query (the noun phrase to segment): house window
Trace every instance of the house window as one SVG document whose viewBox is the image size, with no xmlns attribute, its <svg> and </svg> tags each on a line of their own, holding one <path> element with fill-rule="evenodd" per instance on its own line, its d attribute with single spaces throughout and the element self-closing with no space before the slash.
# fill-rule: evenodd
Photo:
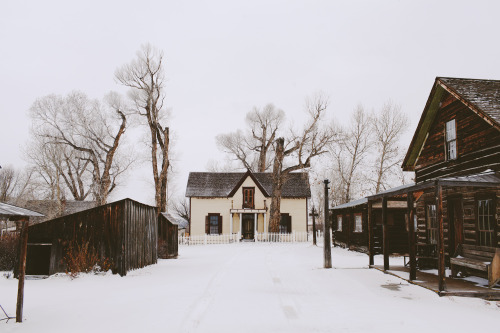
<svg viewBox="0 0 500 333">
<path fill-rule="evenodd" d="M 291 233 L 292 230 L 291 225 L 291 216 L 287 213 L 282 213 L 281 216 L 279 230 L 280 233 Z"/>
<path fill-rule="evenodd" d="M 428 237 L 429 244 L 437 244 L 438 233 L 437 218 L 436 209 L 436 205 L 430 204 L 429 203 L 426 207 L 426 218 Z"/>
<path fill-rule="evenodd" d="M 342 232 L 342 215 L 338 215 L 337 218 L 337 228 L 336 230 L 340 232 Z"/>
<path fill-rule="evenodd" d="M 478 220 L 479 242 L 479 246 L 496 246 L 495 241 L 495 223 L 493 201 L 492 199 L 486 199 L 482 200 L 478 200 Z"/>
<path fill-rule="evenodd" d="M 362 214 L 358 214 L 360 213 L 354 215 L 355 219 L 354 230 L 354 232 L 358 232 L 358 233 L 362 232 Z"/>
<path fill-rule="evenodd" d="M 252 186 L 252 188 L 245 188 L 244 186 L 243 191 L 243 208 L 249 208 L 253 209 L 255 207 L 254 204 L 254 196 L 255 190 Z"/>
<path fill-rule="evenodd" d="M 447 160 L 453 160 L 457 158 L 456 132 L 456 123 L 454 118 L 446 123 L 446 134 L 445 132 L 446 140 L 446 152 Z"/>
<path fill-rule="evenodd" d="M 206 217 L 205 233 L 208 234 L 222 234 L 222 216 L 219 215 L 221 214 L 215 213 L 209 213 Z"/>
</svg>

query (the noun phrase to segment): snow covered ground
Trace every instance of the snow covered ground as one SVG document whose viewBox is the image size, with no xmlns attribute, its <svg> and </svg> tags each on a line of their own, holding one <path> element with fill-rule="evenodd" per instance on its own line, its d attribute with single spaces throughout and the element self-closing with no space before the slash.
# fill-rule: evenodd
<svg viewBox="0 0 500 333">
<path fill-rule="evenodd" d="M 471 298 L 441 297 L 432 292 L 376 270 L 367 268 L 368 259 L 366 255 L 335 248 L 331 250 L 334 269 L 323 269 L 322 248 L 306 244 L 248 244 L 181 246 L 177 260 L 162 260 L 156 265 L 131 272 L 125 277 L 106 275 L 85 275 L 73 280 L 63 274 L 40 280 L 27 280 L 25 290 L 24 324 L 16 324 L 14 320 L 0 322 L 0 332 L 252 332 L 445 332 L 495 331 L 500 329 L 500 303 Z M 17 280 L 0 276 L 0 303 L 11 315 L 15 314 Z"/>
</svg>

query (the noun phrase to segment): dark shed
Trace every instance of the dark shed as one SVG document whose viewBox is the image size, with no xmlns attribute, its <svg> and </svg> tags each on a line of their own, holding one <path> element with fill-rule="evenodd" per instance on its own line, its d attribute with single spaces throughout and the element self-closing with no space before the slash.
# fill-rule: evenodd
<svg viewBox="0 0 500 333">
<path fill-rule="evenodd" d="M 111 260 L 113 273 L 117 273 L 123 276 L 130 270 L 157 263 L 158 221 L 155 208 L 129 199 L 119 201 L 90 209 L 44 222 L 33 226 L 29 230 L 27 268 L 27 274 L 52 274 L 65 271 L 64 257 L 66 249 L 70 242 L 88 243 L 97 253 L 99 257 Z"/>
<path fill-rule="evenodd" d="M 159 248 L 158 253 L 158 257 L 163 259 L 176 258 L 178 255 L 178 222 L 174 217 L 167 213 L 161 213 L 158 222 Z"/>
</svg>

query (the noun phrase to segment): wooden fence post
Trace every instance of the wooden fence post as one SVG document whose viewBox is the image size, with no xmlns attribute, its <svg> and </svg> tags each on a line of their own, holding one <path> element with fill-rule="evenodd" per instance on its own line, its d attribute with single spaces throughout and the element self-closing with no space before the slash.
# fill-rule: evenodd
<svg viewBox="0 0 500 333">
<path fill-rule="evenodd" d="M 330 226 L 329 215 L 328 188 L 329 180 L 325 178 L 324 183 L 324 268 L 332 268 L 331 249 L 331 243 Z"/>
</svg>

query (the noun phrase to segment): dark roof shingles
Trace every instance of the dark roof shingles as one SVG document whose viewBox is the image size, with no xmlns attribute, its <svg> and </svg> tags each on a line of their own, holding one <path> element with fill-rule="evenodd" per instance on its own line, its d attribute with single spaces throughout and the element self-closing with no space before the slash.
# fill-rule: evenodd
<svg viewBox="0 0 500 333">
<path fill-rule="evenodd" d="M 186 197 L 227 197 L 241 179 L 245 174 L 244 172 L 232 173 L 191 172 L 189 176 L 186 192 Z M 307 173 L 291 173 L 282 190 L 282 197 L 289 198 L 310 197 L 311 195 Z M 255 177 L 269 194 L 272 193 L 272 173 L 252 173 Z"/>
<path fill-rule="evenodd" d="M 487 115 L 498 124 L 500 124 L 500 80 L 492 80 L 470 79 L 457 78 L 439 77 L 438 79 L 447 86 Z"/>
</svg>

